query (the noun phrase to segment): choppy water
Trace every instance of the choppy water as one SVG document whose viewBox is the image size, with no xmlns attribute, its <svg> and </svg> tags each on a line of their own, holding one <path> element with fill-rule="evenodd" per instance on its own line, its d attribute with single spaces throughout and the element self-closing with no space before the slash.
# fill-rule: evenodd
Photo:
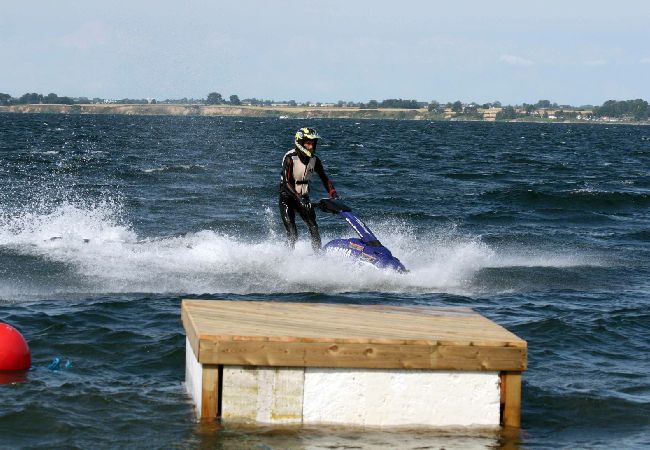
<svg viewBox="0 0 650 450">
<path fill-rule="evenodd" d="M 18 327 L 31 344 L 33 366 L 26 383 L 0 386 L 0 447 L 83 447 L 349 448 L 396 447 L 405 448 L 580 447 L 650 447 L 650 131 L 649 127 L 534 124 L 438 123 L 404 121 L 293 120 L 180 117 L 28 115 L 1 115 L 0 129 L 0 320 Z M 524 374 L 522 431 L 517 437 L 490 431 L 357 430 L 334 428 L 213 428 L 197 424 L 181 383 L 184 376 L 184 334 L 178 317 L 181 297 L 418 305 L 470 306 L 529 341 L 529 370 Z M 276 204 L 280 162 L 297 127 L 313 124 L 326 138 L 318 150 L 339 192 L 411 272 L 405 275 L 384 273 L 334 255 L 314 256 L 304 234 L 294 254 L 288 254 Z M 323 239 L 351 235 L 343 222 L 320 216 Z M 55 355 L 72 361 L 72 368 L 54 373 L 46 368 Z"/>
</svg>

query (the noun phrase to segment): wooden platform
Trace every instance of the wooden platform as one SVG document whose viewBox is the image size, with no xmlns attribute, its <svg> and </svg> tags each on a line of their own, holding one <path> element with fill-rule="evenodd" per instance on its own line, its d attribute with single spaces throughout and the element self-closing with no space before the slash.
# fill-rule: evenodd
<svg viewBox="0 0 650 450">
<path fill-rule="evenodd" d="M 500 326 L 467 308 L 400 307 L 243 301 L 216 301 L 182 300 L 182 319 L 192 347 L 199 362 L 205 364 L 279 366 L 430 369 L 522 371 L 526 369 L 527 343 Z"/>
<path fill-rule="evenodd" d="M 414 369 L 501 372 L 502 403 L 506 409 L 504 424 L 518 427 L 521 373 L 527 366 L 527 343 L 504 328 L 468 308 L 401 307 L 377 305 L 354 305 L 248 301 L 194 300 L 182 300 L 182 320 L 188 339 L 197 361 L 206 369 L 225 365 L 238 366 L 391 369 Z M 202 378 L 210 384 L 218 380 L 218 372 L 204 373 Z"/>
</svg>

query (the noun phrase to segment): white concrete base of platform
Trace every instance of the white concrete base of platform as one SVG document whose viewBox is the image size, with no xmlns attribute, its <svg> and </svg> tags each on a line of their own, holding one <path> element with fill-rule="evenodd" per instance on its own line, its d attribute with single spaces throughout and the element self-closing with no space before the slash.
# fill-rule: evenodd
<svg viewBox="0 0 650 450">
<path fill-rule="evenodd" d="M 281 424 L 295 423 L 316 424 L 324 423 L 369 426 L 403 426 L 407 425 L 442 426 L 500 426 L 500 392 L 498 372 L 378 369 L 343 369 L 237 366 L 224 366 L 221 399 L 221 416 L 224 421 Z M 201 411 L 202 366 L 196 359 L 188 341 L 186 347 L 186 388 L 197 406 L 197 411 Z"/>
<path fill-rule="evenodd" d="M 280 368 L 247 366 L 226 366 L 223 370 L 223 378 L 221 418 L 225 421 L 242 422 L 253 422 L 281 424 L 303 423 L 303 391 L 305 372 L 303 368 L 294 368 L 284 367 Z"/>
<path fill-rule="evenodd" d="M 376 426 L 424 425 L 431 426 L 498 426 L 500 421 L 500 405 L 499 376 L 497 372 L 459 372 L 420 370 L 326 369 L 306 368 L 305 373 L 303 410 L 303 422 L 308 423 L 328 423 Z"/>
<path fill-rule="evenodd" d="M 186 336 L 186 356 L 185 385 L 187 393 L 191 396 L 196 407 L 197 414 L 200 418 L 200 413 L 202 409 L 202 366 L 198 361 L 190 345 L 189 340 Z"/>
</svg>

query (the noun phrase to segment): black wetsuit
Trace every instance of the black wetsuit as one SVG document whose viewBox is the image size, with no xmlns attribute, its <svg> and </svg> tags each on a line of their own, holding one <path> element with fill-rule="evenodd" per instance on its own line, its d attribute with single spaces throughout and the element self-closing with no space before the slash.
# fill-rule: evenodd
<svg viewBox="0 0 650 450">
<path fill-rule="evenodd" d="M 329 194 L 330 198 L 337 197 L 336 191 L 331 181 L 325 173 L 320 159 L 316 156 L 310 158 L 294 148 L 286 153 L 283 160 L 279 196 L 279 206 L 282 219 L 287 232 L 289 244 L 293 249 L 298 235 L 295 220 L 296 211 L 307 225 L 311 236 L 312 247 L 316 252 L 321 246 L 321 241 L 315 214 L 313 208 L 309 207 L 309 180 L 313 171 L 318 174 Z"/>
</svg>

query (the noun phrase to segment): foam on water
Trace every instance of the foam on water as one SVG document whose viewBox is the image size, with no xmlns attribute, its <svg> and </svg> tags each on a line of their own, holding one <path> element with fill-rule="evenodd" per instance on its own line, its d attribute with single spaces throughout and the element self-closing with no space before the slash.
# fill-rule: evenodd
<svg viewBox="0 0 650 450">
<path fill-rule="evenodd" d="M 545 252 L 532 253 L 494 249 L 476 237 L 462 235 L 453 226 L 418 236 L 407 224 L 390 222 L 369 223 L 383 242 L 411 271 L 407 274 L 382 271 L 339 254 L 314 254 L 308 241 L 299 241 L 293 253 L 286 248 L 284 237 L 274 234 L 271 219 L 267 220 L 270 231 L 266 237 L 251 241 L 226 233 L 208 230 L 176 236 L 142 238 L 122 219 L 120 205 L 104 202 L 90 205 L 65 203 L 47 212 L 26 211 L 0 219 L 0 248 L 64 266 L 75 280 L 62 280 L 56 292 L 120 293 L 137 292 L 190 294 L 213 293 L 287 293 L 310 292 L 336 293 L 347 292 L 374 292 L 412 293 L 440 292 L 464 294 L 473 292 L 472 278 L 482 269 L 517 266 L 532 267 L 566 267 L 591 264 L 585 256 Z M 37 286 L 17 289 L 15 280 L 2 280 L 0 292 L 4 299 L 13 295 L 46 294 Z M 29 279 L 30 266 L 25 266 L 23 274 Z M 323 235 L 323 241 L 338 237 Z"/>
<path fill-rule="evenodd" d="M 185 164 L 179 164 L 175 165 L 164 165 L 160 167 L 155 167 L 151 168 L 143 169 L 143 172 L 147 173 L 166 172 L 176 172 L 189 171 L 199 169 L 203 169 L 204 167 L 203 165 Z"/>
</svg>

